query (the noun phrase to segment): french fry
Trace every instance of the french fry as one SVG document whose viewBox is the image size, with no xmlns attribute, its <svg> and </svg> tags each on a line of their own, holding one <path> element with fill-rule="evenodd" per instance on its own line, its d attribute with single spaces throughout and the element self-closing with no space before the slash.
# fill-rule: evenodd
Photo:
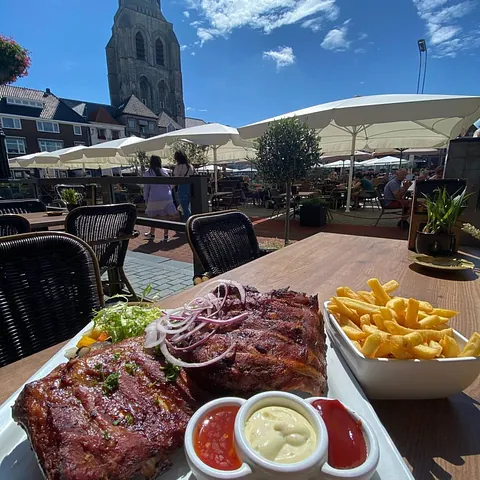
<svg viewBox="0 0 480 480">
<path fill-rule="evenodd" d="M 419 345 L 412 348 L 413 355 L 417 358 L 427 360 L 437 358 L 441 354 L 442 348 L 438 343 L 434 342 L 430 342 L 429 346 L 423 345 Z"/>
<path fill-rule="evenodd" d="M 390 335 L 382 344 L 376 351 L 376 357 L 378 358 L 388 356 L 390 355 L 399 360 L 412 359 L 413 357 L 412 353 L 405 349 L 403 345 L 403 337 L 396 335 Z"/>
<path fill-rule="evenodd" d="M 355 348 L 361 352 L 362 350 L 362 346 L 359 341 L 355 340 L 353 340 L 352 343 L 353 344 Z"/>
<path fill-rule="evenodd" d="M 369 314 L 365 314 L 360 317 L 360 327 L 363 327 L 363 325 L 370 325 L 371 323 L 371 318 Z"/>
<path fill-rule="evenodd" d="M 433 311 L 433 307 L 430 303 L 423 301 L 419 301 L 419 310 L 423 311 L 427 313 L 431 313 Z"/>
<path fill-rule="evenodd" d="M 459 355 L 459 357 L 480 356 L 480 334 L 476 332 L 470 337 L 470 339 L 469 340 L 462 351 Z"/>
<path fill-rule="evenodd" d="M 328 305 L 328 309 L 331 313 L 336 314 L 341 314 L 340 308 L 336 305 L 331 302 Z"/>
<path fill-rule="evenodd" d="M 440 318 L 438 315 L 429 315 L 423 319 L 418 322 L 421 328 L 425 329 L 429 329 L 435 327 L 441 323 Z"/>
<path fill-rule="evenodd" d="M 383 288 L 386 293 L 391 293 L 397 289 L 399 288 L 399 284 L 397 281 L 393 280 L 391 280 L 383 285 Z"/>
<path fill-rule="evenodd" d="M 391 335 L 386 332 L 372 325 L 364 325 L 362 328 L 363 331 L 370 335 L 372 335 L 376 334 L 381 336 L 385 340 Z"/>
<path fill-rule="evenodd" d="M 345 287 L 338 287 L 336 290 L 336 294 L 338 297 L 342 297 L 347 296 L 345 291 Z"/>
<path fill-rule="evenodd" d="M 378 328 L 385 331 L 386 329 L 384 323 L 384 319 L 381 314 L 374 314 L 372 317 L 375 324 Z"/>
<path fill-rule="evenodd" d="M 360 315 L 367 314 L 371 314 L 378 313 L 380 307 L 373 305 L 369 303 L 353 299 L 346 297 L 334 297 L 341 302 L 348 308 L 356 311 Z"/>
<path fill-rule="evenodd" d="M 418 313 L 419 309 L 419 301 L 415 299 L 411 298 L 407 301 L 407 306 L 405 316 L 405 326 L 409 328 L 414 326 L 417 322 Z"/>
<path fill-rule="evenodd" d="M 357 293 L 364 302 L 374 305 L 376 304 L 374 295 L 369 292 L 365 291 L 358 291 Z"/>
<path fill-rule="evenodd" d="M 394 298 L 389 301 L 389 302 L 388 301 L 386 306 L 391 309 L 393 309 L 396 313 L 401 314 L 405 311 L 406 307 L 405 299 L 401 298 Z"/>
<path fill-rule="evenodd" d="M 356 312 L 352 311 L 349 307 L 345 305 L 341 299 L 336 297 L 332 297 L 331 302 L 335 304 L 338 307 L 341 314 L 346 316 L 352 320 L 352 321 L 358 325 L 359 325 L 359 316 Z M 344 299 L 347 297 L 342 297 L 340 298 Z M 352 300 L 350 299 L 346 298 L 348 299 L 346 300 Z"/>
<path fill-rule="evenodd" d="M 460 354 L 460 348 L 457 342 L 452 337 L 446 336 L 445 337 L 441 339 L 439 343 L 442 347 L 442 354 L 443 354 L 445 358 L 455 358 L 459 356 Z"/>
<path fill-rule="evenodd" d="M 368 336 L 366 339 L 361 351 L 365 356 L 372 358 L 375 356 L 375 353 L 384 340 L 380 334 L 375 333 Z"/>
<path fill-rule="evenodd" d="M 392 320 L 393 316 L 393 314 L 392 310 L 386 307 L 380 307 L 380 313 L 383 320 Z"/>
<path fill-rule="evenodd" d="M 422 335 L 417 331 L 416 331 L 403 336 L 403 344 L 405 348 L 409 349 L 409 350 L 418 345 L 422 344 L 424 340 L 423 339 Z"/>
<path fill-rule="evenodd" d="M 391 299 L 390 297 L 384 289 L 377 278 L 372 278 L 367 281 L 367 283 L 370 287 L 376 299 L 380 301 L 382 305 L 386 305 L 389 300 Z"/>
<path fill-rule="evenodd" d="M 368 337 L 367 333 L 357 329 L 355 329 L 349 326 L 343 326 L 342 329 L 351 341 L 352 340 L 360 340 L 364 339 Z"/>
<path fill-rule="evenodd" d="M 432 340 L 437 342 L 441 340 L 446 335 L 453 337 L 453 331 L 451 328 L 440 331 L 434 330 L 429 330 L 425 329 L 419 330 L 410 329 L 402 326 L 393 321 L 385 321 L 384 323 L 387 331 L 393 335 L 406 335 L 410 333 L 419 332 L 422 336 L 424 341 L 428 342 Z"/>
<path fill-rule="evenodd" d="M 358 294 L 348 287 L 343 287 L 344 291 L 344 295 L 338 295 L 338 293 L 336 294 L 339 296 L 343 296 L 358 300 L 362 301 L 362 299 Z M 338 289 L 336 290 L 338 291 Z"/>
<path fill-rule="evenodd" d="M 430 313 L 430 314 L 437 315 L 441 317 L 451 318 L 459 314 L 459 312 L 451 310 L 440 308 L 433 308 L 433 309 Z"/>
</svg>

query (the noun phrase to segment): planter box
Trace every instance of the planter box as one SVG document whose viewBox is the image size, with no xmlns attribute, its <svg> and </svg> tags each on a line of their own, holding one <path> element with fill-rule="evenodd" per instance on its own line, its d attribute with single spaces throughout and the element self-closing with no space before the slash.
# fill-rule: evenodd
<svg viewBox="0 0 480 480">
<path fill-rule="evenodd" d="M 327 208 L 322 205 L 300 205 L 300 225 L 303 226 L 316 227 L 320 227 L 326 225 L 327 221 Z"/>
</svg>

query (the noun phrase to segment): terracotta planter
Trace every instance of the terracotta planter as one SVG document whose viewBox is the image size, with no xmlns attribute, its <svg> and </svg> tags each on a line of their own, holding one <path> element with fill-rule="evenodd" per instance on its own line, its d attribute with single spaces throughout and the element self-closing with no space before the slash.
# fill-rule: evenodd
<svg viewBox="0 0 480 480">
<path fill-rule="evenodd" d="M 415 246 L 417 253 L 432 256 L 443 257 L 452 255 L 456 249 L 456 239 L 455 234 L 432 234 L 418 231 L 417 233 Z"/>
</svg>

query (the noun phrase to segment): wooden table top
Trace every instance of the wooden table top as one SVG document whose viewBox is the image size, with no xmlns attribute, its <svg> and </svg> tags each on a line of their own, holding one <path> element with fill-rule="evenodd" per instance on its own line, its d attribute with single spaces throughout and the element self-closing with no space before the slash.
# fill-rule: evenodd
<svg viewBox="0 0 480 480">
<path fill-rule="evenodd" d="M 289 286 L 293 289 L 311 294 L 318 293 L 320 302 L 335 294 L 337 286 L 346 285 L 357 290 L 366 288 L 366 280 L 376 276 L 383 282 L 393 279 L 399 281 L 402 296 L 412 296 L 431 302 L 436 306 L 461 310 L 457 319 L 452 320 L 452 326 L 467 336 L 480 329 L 480 281 L 475 271 L 443 273 L 409 264 L 406 241 L 320 233 L 221 276 L 255 286 L 262 291 Z M 443 400 L 414 401 L 373 401 L 372 404 L 400 452 L 410 466 L 416 479 L 480 479 L 480 378 L 463 393 Z M 62 344 L 0 369 L 1 402 L 12 393 L 60 348 Z M 176 307 L 194 298 L 201 285 L 162 300 L 162 306 L 166 308 Z M 465 253 L 480 272 L 480 249 L 465 249 Z"/>
<path fill-rule="evenodd" d="M 30 223 L 32 230 L 41 229 L 56 226 L 60 226 L 64 225 L 65 219 L 68 212 L 62 212 L 62 215 L 58 216 L 49 216 L 44 212 L 34 212 L 36 213 L 18 214 L 27 219 Z"/>
</svg>

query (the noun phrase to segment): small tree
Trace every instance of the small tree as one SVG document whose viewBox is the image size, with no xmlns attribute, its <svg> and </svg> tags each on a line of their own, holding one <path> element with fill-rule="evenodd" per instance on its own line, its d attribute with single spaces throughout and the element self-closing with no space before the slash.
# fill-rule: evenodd
<svg viewBox="0 0 480 480">
<path fill-rule="evenodd" d="M 177 140 L 171 144 L 170 149 L 171 147 L 172 162 L 173 160 L 173 156 L 176 151 L 182 151 L 192 165 L 196 168 L 202 167 L 206 165 L 208 161 L 207 157 L 208 153 L 209 146 L 203 145 L 198 145 L 194 143 Z"/>
<path fill-rule="evenodd" d="M 135 169 L 137 177 L 140 169 L 141 174 L 143 174 L 147 169 L 148 168 L 150 159 L 149 158 L 145 151 L 138 150 L 135 154 L 131 159 L 131 164 Z"/>
<path fill-rule="evenodd" d="M 12 39 L 4 36 L 0 34 L 0 85 L 11 83 L 22 77 L 28 76 L 28 69 L 30 66 L 30 58 L 28 54 L 29 52 Z"/>
<path fill-rule="evenodd" d="M 257 141 L 255 146 L 257 157 L 255 162 L 258 171 L 264 180 L 272 184 L 284 184 L 286 188 L 286 206 L 287 212 L 285 220 L 285 246 L 289 241 L 289 216 L 291 200 L 291 185 L 294 180 L 306 177 L 309 171 L 320 162 L 320 141 L 314 129 L 310 129 L 306 123 L 299 121 L 296 117 L 274 121 Z"/>
</svg>

